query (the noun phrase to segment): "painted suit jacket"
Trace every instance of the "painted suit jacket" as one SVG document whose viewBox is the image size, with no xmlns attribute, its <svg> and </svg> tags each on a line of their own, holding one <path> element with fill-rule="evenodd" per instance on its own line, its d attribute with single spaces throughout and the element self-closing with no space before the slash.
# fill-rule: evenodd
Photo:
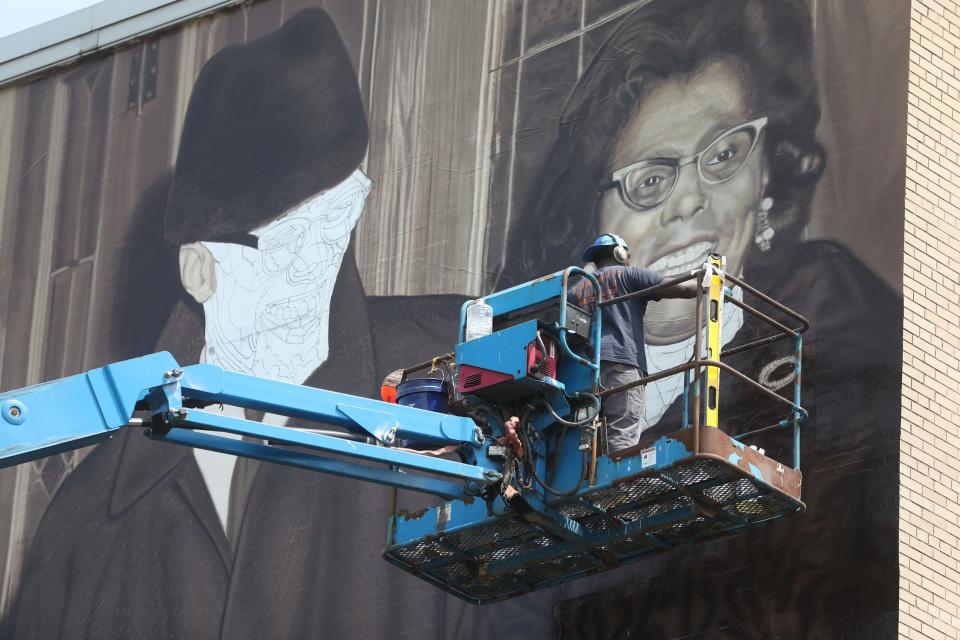
<svg viewBox="0 0 960 640">
<path fill-rule="evenodd" d="M 269 464 L 257 465 L 234 549 L 226 537 L 193 454 L 190 449 L 153 442 L 131 430 L 96 448 L 64 482 L 44 517 L 28 553 L 7 634 L 19 638 L 168 638 L 397 637 L 397 631 L 423 628 L 425 610 L 440 630 L 444 602 L 453 599 L 383 561 L 378 551 L 384 547 L 393 492 L 385 487 Z M 305 384 L 374 398 L 385 373 L 449 351 L 454 343 L 461 297 L 367 298 L 348 293 L 363 292 L 356 269 L 342 268 L 332 302 L 330 357 Z M 202 320 L 181 303 L 172 313 L 156 350 L 170 350 L 181 364 L 195 363 L 203 343 Z"/>
</svg>

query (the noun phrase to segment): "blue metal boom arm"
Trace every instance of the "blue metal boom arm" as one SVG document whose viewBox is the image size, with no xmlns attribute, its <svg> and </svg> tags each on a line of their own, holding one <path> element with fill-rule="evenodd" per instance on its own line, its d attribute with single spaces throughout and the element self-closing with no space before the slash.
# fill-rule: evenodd
<svg viewBox="0 0 960 640">
<path fill-rule="evenodd" d="M 484 434 L 471 418 L 443 414 L 340 393 L 247 376 L 206 364 L 181 367 L 169 353 L 164 352 L 100 367 L 84 374 L 0 394 L 0 468 L 107 440 L 121 428 L 146 427 L 146 435 L 152 439 L 330 473 L 451 498 L 463 498 L 477 494 L 485 487 L 502 479 L 498 470 L 475 463 L 486 461 L 481 450 Z M 331 425 L 374 440 L 376 445 L 296 428 L 275 426 L 201 410 L 210 404 L 228 404 Z M 437 446 L 457 445 L 468 464 L 391 447 L 402 438 Z M 222 437 L 222 431 L 252 437 L 260 442 Z M 137 411 L 145 412 L 146 420 L 135 418 Z"/>
</svg>

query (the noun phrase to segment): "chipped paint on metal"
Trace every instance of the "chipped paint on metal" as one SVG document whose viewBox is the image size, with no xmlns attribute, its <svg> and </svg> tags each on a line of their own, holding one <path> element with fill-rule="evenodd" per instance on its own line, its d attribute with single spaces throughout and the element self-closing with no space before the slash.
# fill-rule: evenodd
<svg viewBox="0 0 960 640">
<path fill-rule="evenodd" d="M 407 521 L 413 520 L 417 520 L 421 518 L 427 513 L 428 509 L 424 508 L 419 510 L 411 511 L 401 511 L 398 515 Z"/>
<path fill-rule="evenodd" d="M 452 505 L 448 502 L 437 508 L 437 519 L 436 530 L 439 532 L 445 530 L 446 526 L 450 519 L 451 515 Z"/>
</svg>

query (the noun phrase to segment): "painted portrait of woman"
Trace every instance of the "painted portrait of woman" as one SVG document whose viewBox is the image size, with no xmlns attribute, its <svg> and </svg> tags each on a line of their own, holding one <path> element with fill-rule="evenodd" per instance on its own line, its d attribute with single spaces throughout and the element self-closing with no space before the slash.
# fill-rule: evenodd
<svg viewBox="0 0 960 640">
<path fill-rule="evenodd" d="M 853 471 L 895 453 L 897 420 L 875 420 L 888 407 L 894 417 L 900 354 L 900 296 L 839 242 L 805 239 L 818 184 L 829 159 L 817 136 L 822 113 L 813 61 L 813 31 L 808 3 L 798 0 L 677 0 L 651 2 L 625 14 L 584 70 L 569 95 L 559 121 L 558 138 L 533 187 L 518 228 L 546 230 L 515 237 L 511 249 L 518 280 L 579 263 L 579 252 L 600 233 L 617 233 L 630 245 L 631 263 L 672 277 L 701 267 L 710 251 L 726 255 L 728 271 L 809 318 L 813 325 L 804 342 L 803 404 L 812 412 L 801 439 L 806 514 L 729 541 L 721 555 L 703 551 L 695 568 L 673 553 L 651 575 L 671 575 L 674 595 L 703 587 L 716 598 L 709 608 L 696 599 L 676 598 L 639 584 L 571 612 L 564 624 L 599 629 L 598 637 L 613 637 L 615 628 L 658 628 L 667 635 L 718 623 L 726 611 L 773 611 L 784 605 L 803 615 L 790 625 L 800 635 L 833 632 L 897 605 L 880 593 L 872 603 L 850 601 L 850 593 L 896 567 L 895 523 L 868 507 L 896 497 L 895 473 L 887 478 L 879 463 L 867 474 Z M 666 300 L 650 304 L 645 320 L 648 373 L 653 374 L 691 359 L 694 345 L 694 301 Z M 732 435 L 768 425 L 781 406 L 721 377 L 721 428 Z M 785 396 L 792 390 L 791 343 L 781 343 L 732 355 L 724 361 Z M 643 441 L 679 428 L 684 379 L 680 375 L 647 385 Z M 729 303 L 724 310 L 722 344 L 727 350 L 771 333 L 771 329 Z M 747 637 L 772 637 L 771 620 L 730 622 Z M 761 446 L 789 461 L 789 439 L 776 432 L 761 437 Z M 830 597 L 842 603 L 843 619 L 814 613 Z M 828 580 L 818 571 L 845 563 L 845 574 Z M 755 564 L 735 562 L 743 551 Z"/>
<path fill-rule="evenodd" d="M 543 169 L 527 213 L 551 234 L 523 234 L 514 247 L 526 274 L 543 273 L 576 262 L 585 240 L 608 231 L 622 236 L 630 247 L 632 263 L 671 277 L 699 268 L 713 250 L 727 257 L 727 270 L 815 320 L 815 338 L 862 321 L 882 305 L 895 309 L 895 294 L 839 244 L 827 241 L 804 242 L 813 196 L 828 158 L 816 137 L 820 111 L 812 61 L 812 37 L 809 14 L 805 2 L 686 0 L 675 2 L 653 2 L 629 13 L 599 50 L 569 96 L 559 124 L 559 139 Z M 646 317 L 647 360 L 652 374 L 689 360 L 693 351 L 694 301 L 666 300 L 650 304 Z M 648 385 L 646 415 L 648 425 L 657 425 L 682 393 L 681 376 Z M 877 343 L 864 331 L 849 331 L 842 348 L 848 364 L 860 366 L 875 356 Z M 778 390 L 793 380 L 768 352 L 766 360 L 753 357 L 746 372 Z M 723 346 L 744 342 L 763 328 L 751 326 L 737 307 L 726 305 Z"/>
</svg>

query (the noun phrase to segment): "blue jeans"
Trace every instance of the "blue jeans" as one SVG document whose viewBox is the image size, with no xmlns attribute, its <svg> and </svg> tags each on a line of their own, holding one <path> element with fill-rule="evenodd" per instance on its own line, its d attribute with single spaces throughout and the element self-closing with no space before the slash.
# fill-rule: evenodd
<svg viewBox="0 0 960 640">
<path fill-rule="evenodd" d="M 645 400 L 645 387 L 639 386 L 605 398 L 602 408 L 606 426 L 605 430 L 607 453 L 613 453 L 638 444 L 641 434 L 646 427 L 644 406 Z M 640 370 L 635 366 L 609 361 L 601 361 L 600 374 L 600 383 L 603 388 L 607 389 L 639 380 L 641 376 Z"/>
</svg>

